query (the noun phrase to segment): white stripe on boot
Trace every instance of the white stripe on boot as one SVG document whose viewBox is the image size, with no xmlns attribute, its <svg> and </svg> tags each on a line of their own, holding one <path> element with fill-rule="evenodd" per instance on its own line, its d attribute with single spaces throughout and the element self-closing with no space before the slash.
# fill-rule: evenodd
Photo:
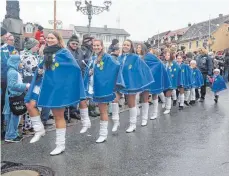
<svg viewBox="0 0 229 176">
<path fill-rule="evenodd" d="M 49 154 L 52 155 L 56 155 L 60 154 L 65 151 L 65 140 L 66 132 L 66 128 L 62 128 L 62 129 L 57 128 L 56 131 L 56 148 Z"/>
<path fill-rule="evenodd" d="M 184 94 L 180 94 L 180 106 L 184 106 Z"/>
<path fill-rule="evenodd" d="M 158 114 L 158 99 L 154 100 L 153 101 L 152 112 L 152 116 L 149 118 L 152 120 L 156 119 Z"/>
<path fill-rule="evenodd" d="M 141 126 L 146 126 L 147 124 L 148 118 L 149 104 L 150 103 L 142 103 L 142 122 Z"/>
<path fill-rule="evenodd" d="M 117 103 L 112 103 L 112 115 L 113 125 L 112 132 L 116 132 L 120 124 L 119 119 L 119 104 Z"/>
<path fill-rule="evenodd" d="M 86 109 L 80 109 L 80 114 L 81 118 L 82 128 L 80 132 L 81 134 L 86 132 L 91 126 L 91 122 L 89 117 L 88 108 L 84 108 Z"/>
<path fill-rule="evenodd" d="M 100 126 L 99 137 L 96 141 L 96 143 L 101 143 L 105 141 L 106 141 L 108 133 L 108 121 L 104 121 L 100 120 Z"/>
<path fill-rule="evenodd" d="M 31 118 L 32 126 L 35 132 L 35 134 L 31 140 L 30 139 L 30 143 L 34 143 L 40 140 L 41 137 L 45 135 L 45 131 L 43 123 L 42 124 L 40 116 L 35 116 L 37 117 L 29 117 Z"/>
<path fill-rule="evenodd" d="M 166 97 L 166 111 L 165 109 L 164 114 L 169 114 L 171 109 L 171 97 Z"/>
<path fill-rule="evenodd" d="M 135 107 L 131 108 L 129 108 L 130 120 L 130 124 L 127 130 L 125 131 L 128 133 L 130 133 L 136 130 L 137 115 L 137 108 Z"/>
</svg>

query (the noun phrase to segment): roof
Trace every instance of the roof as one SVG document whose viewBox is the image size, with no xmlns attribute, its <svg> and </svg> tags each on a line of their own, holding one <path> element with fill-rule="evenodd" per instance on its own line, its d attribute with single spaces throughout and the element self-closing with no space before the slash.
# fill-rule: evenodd
<svg viewBox="0 0 229 176">
<path fill-rule="evenodd" d="M 123 29 L 112 28 L 100 27 L 91 27 L 90 31 L 92 32 L 90 33 L 103 34 L 107 34 L 122 35 L 130 36 L 130 34 Z M 82 26 L 76 26 L 74 27 L 77 32 L 87 33 L 88 31 L 88 27 Z"/>
<path fill-rule="evenodd" d="M 201 38 L 205 37 L 209 35 L 209 20 L 195 24 L 193 24 L 183 36 L 181 40 L 182 41 L 188 40 L 192 40 L 197 38 Z M 212 33 L 217 30 L 220 26 L 220 25 L 229 20 L 229 15 L 224 15 L 226 16 L 221 16 L 210 20 L 210 32 Z"/>
<path fill-rule="evenodd" d="M 61 34 L 64 39 L 69 39 L 73 34 L 73 30 L 58 29 L 56 31 Z M 49 29 L 45 28 L 44 28 L 43 32 L 44 30 L 44 35 L 47 36 L 49 32 L 49 31 L 53 31 L 53 29 Z"/>
<path fill-rule="evenodd" d="M 178 35 L 182 36 L 183 35 L 188 31 L 189 27 L 185 27 L 187 28 L 178 29 L 173 31 L 171 31 L 165 36 L 168 37 L 172 37 L 176 35 L 180 36 Z"/>
<path fill-rule="evenodd" d="M 170 31 L 165 31 L 167 32 L 164 32 L 157 34 L 151 37 L 153 38 L 150 39 L 156 39 L 157 40 L 158 39 L 158 35 L 159 35 L 159 39 L 160 39 L 167 35 Z"/>
</svg>

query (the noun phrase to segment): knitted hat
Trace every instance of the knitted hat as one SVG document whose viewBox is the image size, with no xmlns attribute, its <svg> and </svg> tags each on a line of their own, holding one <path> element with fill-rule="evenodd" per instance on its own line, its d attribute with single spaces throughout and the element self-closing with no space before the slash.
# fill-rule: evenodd
<svg viewBox="0 0 229 176">
<path fill-rule="evenodd" d="M 38 30 L 42 31 L 44 28 L 43 27 L 39 25 L 38 28 Z"/>
<path fill-rule="evenodd" d="M 79 43 L 79 39 L 76 35 L 72 35 L 69 40 L 68 42 L 70 42 L 75 41 Z"/>
<path fill-rule="evenodd" d="M 111 52 L 113 52 L 119 50 L 121 48 L 118 46 L 114 46 L 111 50 Z"/>
<path fill-rule="evenodd" d="M 115 45 L 119 43 L 119 40 L 117 39 L 113 39 L 112 41 L 112 45 Z"/>
<path fill-rule="evenodd" d="M 38 44 L 40 43 L 35 39 L 33 38 L 25 38 L 25 40 L 24 47 L 29 50 Z"/>
<path fill-rule="evenodd" d="M 1 37 L 6 34 L 7 34 L 7 30 L 5 28 L 1 27 Z"/>
<path fill-rule="evenodd" d="M 85 34 L 84 36 L 83 34 L 83 43 L 85 43 L 93 40 L 94 38 L 95 37 L 91 37 L 89 34 Z"/>
<path fill-rule="evenodd" d="M 220 70 L 218 69 L 214 69 L 213 73 L 214 72 L 219 72 L 220 74 Z"/>
</svg>

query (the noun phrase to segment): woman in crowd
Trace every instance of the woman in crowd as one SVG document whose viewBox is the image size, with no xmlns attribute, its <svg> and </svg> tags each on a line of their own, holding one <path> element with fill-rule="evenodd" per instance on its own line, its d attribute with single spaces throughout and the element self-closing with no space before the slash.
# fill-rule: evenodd
<svg viewBox="0 0 229 176">
<path fill-rule="evenodd" d="M 105 141 L 106 141 L 108 133 L 108 111 L 107 113 L 108 106 L 107 104 L 115 99 L 115 93 L 114 91 L 119 71 L 120 67 L 120 64 L 109 55 L 104 52 L 104 48 L 103 41 L 101 40 L 95 39 L 93 42 L 93 51 L 94 51 L 96 55 L 93 59 L 86 73 L 85 78 L 85 87 L 87 91 L 87 95 L 90 95 L 94 102 L 98 103 L 98 105 L 100 113 L 100 128 L 99 137 L 96 141 L 96 143 L 101 143 Z"/>
<path fill-rule="evenodd" d="M 30 143 L 37 142 L 41 137 L 45 135 L 44 127 L 41 121 L 40 114 L 37 107 L 46 107 L 51 109 L 55 118 L 56 128 L 56 148 L 49 155 L 56 155 L 62 153 L 65 149 L 65 145 L 66 123 L 64 117 L 65 106 L 66 107 L 77 104 L 81 98 L 85 98 L 83 82 L 80 69 L 77 63 L 70 52 L 65 48 L 64 42 L 60 34 L 54 31 L 49 33 L 47 37 L 47 46 L 44 50 L 44 57 L 43 62 L 39 64 L 39 69 L 37 74 L 35 74 L 34 78 L 31 84 L 31 87 L 25 99 L 28 111 L 30 115 L 35 134 Z M 40 79 L 40 75 L 44 76 Z"/>
<path fill-rule="evenodd" d="M 113 104 L 112 105 L 112 118 L 114 123 L 113 130 L 113 131 L 117 130 L 117 128 L 119 125 L 119 109 L 118 102 L 120 98 L 120 93 L 127 95 L 129 109 L 130 117 L 130 124 L 127 130 L 125 131 L 128 133 L 132 132 L 136 130 L 137 115 L 136 100 L 136 94 L 141 92 L 154 81 L 152 74 L 149 67 L 146 64 L 139 56 L 135 54 L 134 49 L 133 42 L 130 40 L 125 40 L 123 43 L 122 50 L 122 54 L 123 55 L 119 56 L 119 61 L 121 65 L 120 79 L 121 76 L 125 82 L 120 82 L 123 80 L 119 79 L 118 78 L 118 84 L 125 84 L 125 88 L 120 91 L 121 92 L 116 94 L 116 98 Z"/>
</svg>

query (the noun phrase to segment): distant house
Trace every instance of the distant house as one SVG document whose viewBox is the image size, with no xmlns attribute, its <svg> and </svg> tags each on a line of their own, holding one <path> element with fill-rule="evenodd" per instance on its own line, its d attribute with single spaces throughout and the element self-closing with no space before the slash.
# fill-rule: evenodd
<svg viewBox="0 0 229 176">
<path fill-rule="evenodd" d="M 73 30 L 63 29 L 57 29 L 56 32 L 60 33 L 66 45 L 67 45 L 67 43 L 70 38 L 73 34 Z M 44 30 L 44 36 L 47 37 L 48 33 L 51 31 L 53 31 L 53 29 L 50 29 L 44 28 L 43 32 Z"/>
<path fill-rule="evenodd" d="M 185 46 L 186 47 L 186 51 L 194 51 L 198 50 L 199 47 L 204 47 L 210 51 L 219 51 L 224 50 L 224 49 L 229 47 L 229 25 L 228 23 L 229 19 L 229 15 L 222 16 L 224 15 L 220 14 L 219 17 L 192 25 L 183 36 L 179 42 L 180 47 L 181 46 Z"/>
<path fill-rule="evenodd" d="M 160 47 L 164 46 L 166 37 L 166 35 L 170 33 L 170 31 L 165 31 L 167 32 L 163 32 L 155 35 L 148 39 L 148 43 L 152 45 L 153 47 L 157 47 L 162 48 Z"/>
<path fill-rule="evenodd" d="M 123 29 L 112 28 L 108 28 L 106 24 L 104 27 L 91 27 L 90 32 L 91 30 L 91 36 L 95 37 L 95 38 L 103 40 L 105 49 L 107 52 L 108 47 L 110 46 L 111 42 L 114 39 L 118 39 L 119 41 L 120 46 L 125 39 L 131 35 Z M 78 36 L 81 42 L 83 40 L 83 36 L 84 34 L 88 34 L 88 27 L 82 26 L 74 26 L 74 33 Z"/>
</svg>

